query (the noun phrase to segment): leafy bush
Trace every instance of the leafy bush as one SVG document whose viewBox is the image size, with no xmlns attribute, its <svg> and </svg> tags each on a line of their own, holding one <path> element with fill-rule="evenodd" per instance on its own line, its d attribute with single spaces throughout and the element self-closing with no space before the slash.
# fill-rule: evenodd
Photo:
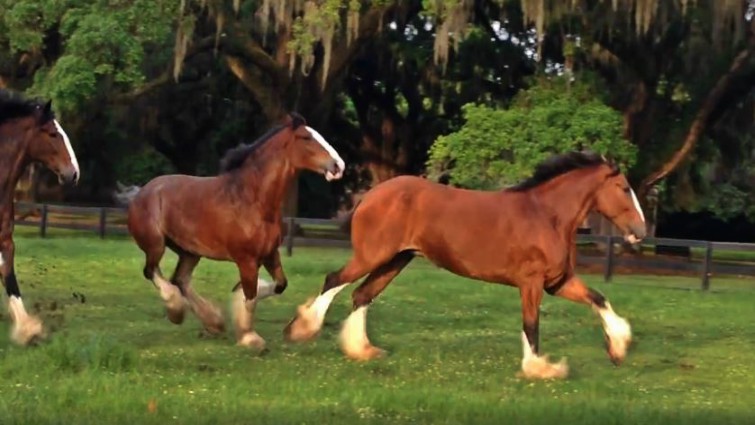
<svg viewBox="0 0 755 425">
<path fill-rule="evenodd" d="M 585 149 L 608 155 L 627 166 L 634 165 L 637 151 L 636 147 L 622 137 L 622 118 L 620 113 L 607 106 L 592 90 L 590 85 L 575 82 L 568 86 L 562 78 L 549 80 L 543 79 L 530 89 L 519 92 L 508 109 L 499 109 L 469 103 L 463 107 L 465 123 L 458 131 L 438 138 L 429 151 L 428 170 L 429 178 L 437 180 L 446 175 L 452 184 L 464 187 L 480 189 L 498 188 L 516 183 L 529 176 L 536 165 L 553 154 Z"/>
</svg>

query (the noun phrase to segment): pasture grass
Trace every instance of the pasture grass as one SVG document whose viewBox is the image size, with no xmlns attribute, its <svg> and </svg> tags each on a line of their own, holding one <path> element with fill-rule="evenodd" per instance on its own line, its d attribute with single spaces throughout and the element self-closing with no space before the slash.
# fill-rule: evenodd
<svg viewBox="0 0 755 425">
<path fill-rule="evenodd" d="M 28 309 L 38 311 L 51 331 L 50 339 L 36 347 L 20 348 L 9 343 L 7 313 L 0 321 L 0 423 L 5 424 L 447 424 L 718 424 L 755 422 L 755 367 L 754 284 L 741 279 L 715 279 L 710 292 L 671 289 L 667 286 L 698 287 L 696 277 L 615 276 L 612 284 L 604 284 L 597 275 L 584 278 L 609 298 L 617 312 L 632 322 L 636 341 L 625 364 L 615 368 L 606 357 L 599 320 L 588 308 L 547 296 L 542 307 L 541 348 L 555 359 L 567 356 L 572 372 L 566 381 L 532 382 L 516 377 L 521 359 L 519 298 L 516 289 L 465 280 L 416 259 L 371 307 L 367 324 L 373 342 L 390 352 L 386 358 L 364 364 L 345 360 L 339 351 L 336 336 L 349 310 L 350 298 L 344 294 L 334 302 L 319 340 L 299 346 L 282 341 L 282 330 L 299 304 L 318 292 L 325 274 L 343 265 L 349 251 L 333 249 L 296 249 L 294 256 L 282 258 L 291 284 L 283 296 L 266 300 L 258 306 L 257 331 L 267 339 L 269 351 L 260 355 L 235 346 L 231 333 L 216 338 L 203 335 L 199 322 L 190 316 L 181 327 L 168 323 L 155 288 L 141 277 L 142 257 L 135 245 L 125 238 L 102 240 L 53 230 L 49 239 L 39 239 L 22 230 L 17 236 L 17 272 Z M 195 288 L 225 308 L 237 274 L 232 264 L 202 260 L 194 276 Z M 175 256 L 167 255 L 163 267 L 167 275 L 175 261 Z"/>
</svg>

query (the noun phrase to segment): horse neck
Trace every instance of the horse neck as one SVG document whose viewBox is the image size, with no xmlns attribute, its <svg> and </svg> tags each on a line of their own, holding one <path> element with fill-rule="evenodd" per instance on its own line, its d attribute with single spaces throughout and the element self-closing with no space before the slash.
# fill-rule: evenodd
<svg viewBox="0 0 755 425">
<path fill-rule="evenodd" d="M 10 125 L 0 126 L 0 204 L 4 204 L 7 202 L 12 202 L 16 185 L 28 163 L 28 159 L 23 146 L 21 135 L 9 130 Z"/>
<path fill-rule="evenodd" d="M 289 159 L 280 152 L 275 142 L 270 142 L 260 148 L 243 168 L 240 177 L 243 181 L 245 195 L 250 199 L 255 199 L 262 203 L 263 216 L 268 219 L 279 219 L 281 215 L 281 206 L 288 190 L 297 174 Z"/>
<path fill-rule="evenodd" d="M 598 176 L 599 171 L 596 167 L 591 169 L 582 169 L 569 172 L 533 189 L 535 195 L 539 202 L 549 207 L 557 231 L 569 240 L 575 235 L 580 224 L 584 221 L 594 204 L 595 192 L 603 182 Z"/>
</svg>

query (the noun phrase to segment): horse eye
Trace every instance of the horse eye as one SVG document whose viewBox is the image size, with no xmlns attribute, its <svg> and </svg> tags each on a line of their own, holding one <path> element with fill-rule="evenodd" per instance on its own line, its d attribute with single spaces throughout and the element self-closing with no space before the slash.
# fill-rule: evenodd
<svg viewBox="0 0 755 425">
<path fill-rule="evenodd" d="M 626 187 L 622 189 L 624 190 L 623 191 L 628 194 L 630 193 L 631 189 L 630 187 Z"/>
</svg>

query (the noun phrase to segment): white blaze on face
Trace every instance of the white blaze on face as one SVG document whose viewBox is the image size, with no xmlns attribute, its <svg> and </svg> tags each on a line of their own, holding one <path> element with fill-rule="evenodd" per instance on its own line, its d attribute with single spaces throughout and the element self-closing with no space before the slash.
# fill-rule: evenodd
<svg viewBox="0 0 755 425">
<path fill-rule="evenodd" d="M 78 162 L 75 154 L 70 142 L 69 138 L 64 130 L 57 120 L 53 120 L 55 127 L 62 137 L 64 141 L 71 163 L 75 170 L 76 175 L 77 182 L 80 176 L 80 171 Z"/>
<path fill-rule="evenodd" d="M 4 263 L 2 254 L 0 252 L 0 265 L 1 267 Z"/>
<path fill-rule="evenodd" d="M 645 220 L 644 215 L 641 207 L 637 197 L 634 191 L 630 188 L 630 191 L 633 202 L 635 207 L 643 222 L 644 224 Z"/>
<path fill-rule="evenodd" d="M 331 156 L 336 162 L 340 171 L 334 174 L 329 171 L 326 172 L 325 176 L 327 181 L 335 180 L 341 178 L 345 169 L 345 163 L 340 156 L 332 146 L 326 141 L 322 135 L 311 127 L 307 126 L 306 129 L 310 132 L 312 136 Z"/>
</svg>

